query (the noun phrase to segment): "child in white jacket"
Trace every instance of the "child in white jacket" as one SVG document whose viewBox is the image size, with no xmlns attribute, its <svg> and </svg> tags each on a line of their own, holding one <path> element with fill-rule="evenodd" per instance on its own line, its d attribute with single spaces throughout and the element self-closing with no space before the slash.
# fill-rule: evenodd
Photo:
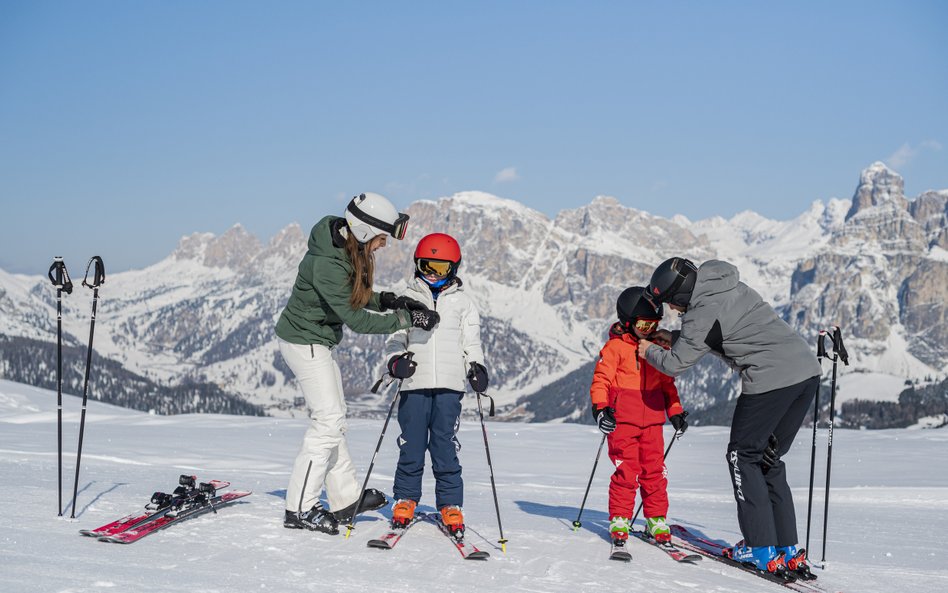
<svg viewBox="0 0 948 593">
<path fill-rule="evenodd" d="M 482 393 L 487 389 L 488 379 L 480 337 L 479 314 L 473 302 L 465 292 L 457 271 L 461 261 L 460 247 L 454 237 L 436 232 L 421 239 L 414 253 L 415 273 L 404 295 L 426 304 L 440 314 L 440 321 L 430 332 L 415 328 L 399 331 L 391 335 L 386 345 L 387 369 L 392 376 L 402 380 L 398 411 L 400 455 L 394 481 L 393 528 L 406 527 L 414 518 L 415 508 L 421 497 L 426 450 L 430 454 L 436 483 L 436 504 L 444 524 L 459 540 L 463 535 L 463 483 L 457 453 L 461 448 L 456 436 L 458 429 L 466 378 L 475 392 Z"/>
</svg>

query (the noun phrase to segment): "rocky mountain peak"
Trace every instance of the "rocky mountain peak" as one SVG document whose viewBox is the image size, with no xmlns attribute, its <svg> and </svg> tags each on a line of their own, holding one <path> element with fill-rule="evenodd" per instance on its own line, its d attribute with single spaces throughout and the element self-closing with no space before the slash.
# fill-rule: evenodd
<svg viewBox="0 0 948 593">
<path fill-rule="evenodd" d="M 887 167 L 884 163 L 877 161 L 861 172 L 859 184 L 853 197 L 852 204 L 847 216 L 847 221 L 866 209 L 885 205 L 889 205 L 905 211 L 907 207 L 907 201 L 904 196 L 904 180 L 900 175 Z"/>
<path fill-rule="evenodd" d="M 219 237 L 210 241 L 205 249 L 204 264 L 209 267 L 239 269 L 249 264 L 252 260 L 261 250 L 261 245 L 259 240 L 245 229 L 238 222 Z"/>
</svg>

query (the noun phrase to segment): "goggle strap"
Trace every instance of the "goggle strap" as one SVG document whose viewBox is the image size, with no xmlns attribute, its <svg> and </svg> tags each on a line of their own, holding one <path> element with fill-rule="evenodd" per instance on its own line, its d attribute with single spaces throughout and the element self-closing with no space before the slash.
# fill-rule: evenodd
<svg viewBox="0 0 948 593">
<path fill-rule="evenodd" d="M 400 240 L 404 238 L 407 228 L 407 224 L 410 216 L 401 212 L 393 225 L 375 217 L 357 208 L 353 199 L 347 206 L 347 211 L 351 212 L 355 217 L 365 223 L 389 233 L 394 238 Z"/>
</svg>

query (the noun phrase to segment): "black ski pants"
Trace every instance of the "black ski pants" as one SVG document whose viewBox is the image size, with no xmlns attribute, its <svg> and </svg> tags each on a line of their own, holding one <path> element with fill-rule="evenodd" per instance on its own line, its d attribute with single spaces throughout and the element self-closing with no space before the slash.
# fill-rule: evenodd
<svg viewBox="0 0 948 593">
<path fill-rule="evenodd" d="M 778 453 L 781 457 L 788 452 L 814 398 L 820 378 L 816 376 L 791 386 L 759 394 L 742 394 L 738 399 L 731 426 L 727 458 L 736 500 L 739 525 L 747 546 L 785 546 L 796 545 L 798 540 L 792 494 L 786 478 L 786 469 L 782 460 L 765 471 L 761 461 L 770 435 L 774 434 L 778 441 Z"/>
</svg>

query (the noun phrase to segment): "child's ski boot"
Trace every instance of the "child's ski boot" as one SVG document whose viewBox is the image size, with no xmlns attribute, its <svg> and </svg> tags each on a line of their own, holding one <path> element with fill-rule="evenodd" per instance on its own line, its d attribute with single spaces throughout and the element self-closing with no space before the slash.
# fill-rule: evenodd
<svg viewBox="0 0 948 593">
<path fill-rule="evenodd" d="M 399 529 L 406 528 L 414 519 L 415 510 L 417 503 L 409 499 L 400 499 L 393 505 L 393 514 L 391 522 L 392 529 Z"/>
<path fill-rule="evenodd" d="M 442 521 L 448 531 L 455 539 L 460 540 L 463 538 L 465 526 L 462 509 L 459 506 L 453 505 L 443 507 L 440 511 Z"/>
<path fill-rule="evenodd" d="M 660 517 L 646 518 L 646 527 L 649 534 L 654 538 L 656 542 L 664 544 L 671 542 L 671 533 L 664 516 L 658 516 Z"/>
</svg>

